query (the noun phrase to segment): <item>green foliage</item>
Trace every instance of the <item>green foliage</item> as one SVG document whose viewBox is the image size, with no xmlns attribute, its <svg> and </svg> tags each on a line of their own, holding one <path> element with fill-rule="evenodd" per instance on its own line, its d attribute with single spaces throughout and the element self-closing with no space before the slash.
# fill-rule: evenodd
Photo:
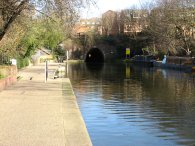
<svg viewBox="0 0 195 146">
<path fill-rule="evenodd" d="M 60 27 L 59 24 L 51 21 L 46 24 L 44 24 L 45 31 L 42 35 L 42 37 L 43 43 L 45 47 L 52 50 L 52 49 L 56 48 L 59 44 L 59 43 L 63 41 L 64 37 L 63 31 Z"/>
<path fill-rule="evenodd" d="M 55 56 L 64 56 L 66 54 L 66 50 L 59 46 L 55 48 L 54 48 L 53 52 Z"/>
<path fill-rule="evenodd" d="M 41 32 L 42 34 L 41 28 L 38 23 L 32 23 L 30 27 L 26 33 L 26 34 L 23 38 L 19 46 L 19 48 L 22 48 L 23 52 L 20 52 L 20 56 L 26 57 L 30 57 L 35 51 L 36 48 L 42 45 L 42 39 L 40 37 Z"/>
<path fill-rule="evenodd" d="M 74 23 L 78 21 L 78 17 L 80 8 L 85 7 L 93 3 L 92 1 L 74 0 L 75 1 L 69 0 L 34 0 L 36 1 L 30 0 L 1 0 L 0 5 L 1 8 L 0 13 L 0 46 L 0 53 L 1 51 L 11 58 L 17 58 L 19 55 L 19 59 L 18 63 L 20 69 L 24 64 L 21 58 L 30 58 L 35 52 L 37 48 L 44 47 L 53 51 L 54 48 L 57 48 L 58 45 L 64 41 L 66 37 L 71 35 L 72 28 L 74 25 Z M 3 60 L 3 63 L 0 62 L 0 64 L 5 64 Z"/>
<path fill-rule="evenodd" d="M 17 60 L 17 68 L 20 69 L 25 67 L 29 65 L 29 59 L 28 58 L 24 58 L 18 57 Z"/>
<path fill-rule="evenodd" d="M 6 56 L 8 55 L 2 54 L 0 52 L 0 65 L 11 65 L 10 57 Z"/>
<path fill-rule="evenodd" d="M 3 76 L 0 72 L 0 79 L 4 78 L 4 74 Z"/>
<path fill-rule="evenodd" d="M 30 26 L 26 34 L 21 42 L 19 47 L 22 48 L 23 52 L 19 54 L 21 55 L 20 56 L 24 57 L 24 58 L 32 56 L 37 48 L 41 47 L 45 47 L 51 50 L 52 50 L 58 46 L 60 42 L 62 42 L 64 38 L 64 33 L 61 27 L 60 28 L 60 23 L 59 23 L 56 21 L 46 20 L 42 18 L 37 18 L 37 20 L 34 20 L 34 21 Z"/>
</svg>

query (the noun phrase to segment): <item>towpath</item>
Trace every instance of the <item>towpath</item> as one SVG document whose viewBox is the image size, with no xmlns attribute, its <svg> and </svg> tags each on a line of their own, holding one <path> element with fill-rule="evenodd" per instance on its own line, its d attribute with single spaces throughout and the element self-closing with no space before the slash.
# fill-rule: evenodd
<svg viewBox="0 0 195 146">
<path fill-rule="evenodd" d="M 59 79 L 61 78 L 55 79 L 49 78 L 46 84 L 45 82 L 44 75 L 44 65 L 40 65 L 36 66 L 29 67 L 19 72 L 19 75 L 23 78 L 14 85 L 1 92 L 0 93 L 0 146 L 91 146 L 92 144 L 89 136 L 84 122 L 81 114 L 77 104 L 76 98 L 73 92 L 71 84 L 68 78 Z M 59 66 L 57 65 L 53 64 L 49 66 L 49 70 L 54 70 Z"/>
</svg>

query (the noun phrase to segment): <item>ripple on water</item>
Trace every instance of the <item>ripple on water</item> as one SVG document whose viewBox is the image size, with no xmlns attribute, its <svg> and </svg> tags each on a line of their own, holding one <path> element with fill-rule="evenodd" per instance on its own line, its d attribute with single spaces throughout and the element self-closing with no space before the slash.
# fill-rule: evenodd
<svg viewBox="0 0 195 146">
<path fill-rule="evenodd" d="M 181 77 L 181 73 L 177 74 L 177 72 L 156 70 L 151 70 L 143 68 L 131 68 L 129 78 L 126 80 L 126 66 L 121 65 L 107 66 L 105 65 L 102 71 L 94 74 L 94 72 L 90 72 L 83 67 L 81 71 L 74 66 L 73 68 L 70 65 L 70 70 L 72 69 L 77 72 L 77 76 L 70 76 L 78 102 L 88 130 L 94 146 L 132 146 L 136 145 L 141 146 L 151 146 L 155 145 L 162 146 L 173 146 L 186 145 L 193 146 L 195 143 L 195 99 L 194 82 L 191 82 L 190 75 L 185 75 Z"/>
</svg>

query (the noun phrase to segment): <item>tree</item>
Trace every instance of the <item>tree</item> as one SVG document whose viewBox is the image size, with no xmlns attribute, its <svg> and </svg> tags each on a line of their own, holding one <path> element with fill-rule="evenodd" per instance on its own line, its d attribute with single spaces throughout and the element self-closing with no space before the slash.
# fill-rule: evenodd
<svg viewBox="0 0 195 146">
<path fill-rule="evenodd" d="M 62 19 L 63 23 L 66 22 L 66 26 L 69 27 L 75 18 L 75 16 L 79 13 L 77 13 L 79 8 L 85 6 L 86 4 L 90 4 L 91 0 L 58 0 L 1 0 L 0 3 L 0 19 L 2 23 L 1 22 L 0 35 L 0 42 L 2 39 L 8 31 L 10 27 L 15 21 L 22 13 L 27 13 L 30 15 L 32 11 L 36 11 L 49 17 L 52 13 L 56 16 L 60 17 Z"/>
<path fill-rule="evenodd" d="M 118 22 L 119 23 L 117 18 L 118 16 L 117 12 L 109 10 L 110 11 L 108 11 L 102 15 L 102 22 L 103 34 L 106 35 L 106 36 L 119 34 L 119 26 Z"/>
<path fill-rule="evenodd" d="M 10 28 L 6 31 L 6 36 L 5 34 L 3 38 L 0 42 L 0 53 L 2 53 L 7 56 L 11 56 L 15 54 L 16 51 L 17 53 L 17 47 L 20 43 L 27 30 L 29 26 L 30 17 L 24 14 L 20 14 L 22 15 L 18 16 L 17 20 L 15 20 L 15 21 Z"/>
<path fill-rule="evenodd" d="M 194 40 L 194 36 L 193 32 L 195 21 L 195 12 L 194 8 L 195 6 L 193 1 L 189 0 L 157 0 L 156 5 L 151 11 L 149 19 L 149 25 L 148 30 L 147 30 L 149 35 L 152 39 L 152 46 L 150 47 L 156 47 L 161 50 L 164 50 L 165 54 L 169 52 L 173 54 L 177 54 L 183 50 L 188 54 L 190 53 L 190 49 L 192 49 L 192 41 Z"/>
<path fill-rule="evenodd" d="M 8 31 L 8 30 L 13 23 L 16 19 L 22 12 L 25 8 L 27 8 L 29 1 L 29 0 L 16 1 L 14 0 L 1 0 L 0 5 L 0 10 L 2 25 L 1 23 L 0 34 L 0 42 L 4 36 Z"/>
<path fill-rule="evenodd" d="M 8 56 L 14 56 L 17 54 L 23 57 L 28 57 L 34 52 L 35 48 L 42 46 L 48 48 L 52 50 L 60 43 L 67 38 L 70 37 L 73 24 L 77 21 L 79 12 L 79 8 L 91 4 L 92 0 L 32 0 L 1 0 L 0 3 L 0 54 Z"/>
</svg>

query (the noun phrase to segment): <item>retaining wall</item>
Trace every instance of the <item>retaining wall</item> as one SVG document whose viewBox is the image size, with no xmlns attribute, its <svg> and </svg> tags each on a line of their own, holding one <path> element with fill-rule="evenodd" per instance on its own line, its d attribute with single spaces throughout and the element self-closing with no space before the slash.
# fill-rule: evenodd
<svg viewBox="0 0 195 146">
<path fill-rule="evenodd" d="M 0 91 L 4 90 L 4 89 L 13 84 L 16 83 L 17 79 L 17 67 L 15 66 L 0 66 L 0 74 L 4 77 L 0 79 Z"/>
</svg>

